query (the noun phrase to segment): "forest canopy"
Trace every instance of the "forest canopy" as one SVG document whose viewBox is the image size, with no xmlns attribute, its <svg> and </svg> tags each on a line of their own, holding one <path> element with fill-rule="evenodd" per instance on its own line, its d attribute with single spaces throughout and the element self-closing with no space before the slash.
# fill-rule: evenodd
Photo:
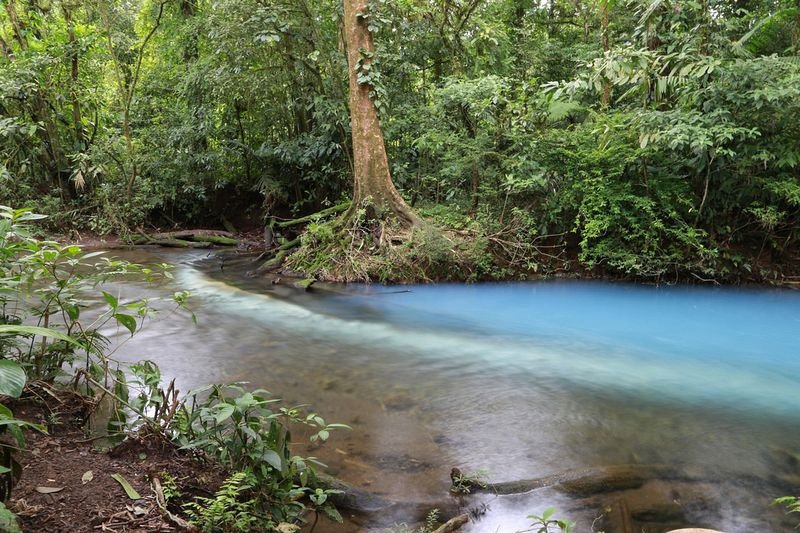
<svg viewBox="0 0 800 533">
<path fill-rule="evenodd" d="M 375 43 L 357 72 L 379 114 L 393 182 L 409 207 L 444 231 L 446 240 L 424 239 L 428 278 L 508 278 L 578 270 L 650 279 L 797 280 L 800 213 L 800 5 L 794 0 L 681 1 L 671 0 L 369 0 L 361 17 Z M 349 108 L 348 66 L 342 0 L 0 0 L 0 203 L 50 214 L 53 228 L 124 234 L 138 227 L 218 225 L 224 216 L 238 225 L 263 224 L 272 217 L 291 218 L 316 212 L 352 198 L 355 167 Z M 449 247 L 447 235 L 460 235 L 467 243 L 459 269 L 435 271 L 436 254 Z"/>
</svg>

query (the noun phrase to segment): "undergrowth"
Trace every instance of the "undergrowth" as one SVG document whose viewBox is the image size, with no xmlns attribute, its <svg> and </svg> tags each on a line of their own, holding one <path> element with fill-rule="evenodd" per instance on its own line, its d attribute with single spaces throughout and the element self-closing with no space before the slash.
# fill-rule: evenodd
<svg viewBox="0 0 800 533">
<path fill-rule="evenodd" d="M 305 523 L 311 515 L 324 514 L 334 520 L 342 521 L 330 497 L 339 491 L 328 489 L 317 476 L 314 458 L 291 454 L 290 427 L 301 425 L 312 429 L 311 442 L 325 442 L 334 431 L 348 426 L 327 423 L 318 414 L 305 412 L 301 407 L 283 406 L 265 390 L 248 390 L 238 384 L 205 386 L 180 396 L 173 381 L 165 385 L 158 366 L 150 360 L 127 365 L 116 360 L 109 340 L 101 332 L 113 327 L 134 337 L 167 305 L 194 317 L 188 307 L 188 293 L 178 292 L 168 301 L 125 297 L 106 288 L 106 282 L 128 280 L 144 283 L 171 276 L 166 264 L 153 268 L 106 257 L 104 252 L 85 253 L 77 246 L 64 246 L 32 237 L 32 224 L 44 217 L 25 209 L 17 210 L 0 206 L 0 399 L 42 395 L 35 391 L 48 391 L 47 397 L 57 398 L 60 389 L 82 398 L 90 415 L 92 441 L 99 436 L 113 444 L 129 439 L 155 438 L 185 454 L 215 463 L 232 473 L 212 498 L 197 498 L 182 507 L 192 524 L 204 531 L 269 531 Z M 8 407 L 0 403 L 0 429 L 14 437 L 14 444 L 0 439 L 0 500 L 7 500 L 22 471 L 14 453 L 25 446 L 24 428 L 45 432 L 45 427 L 16 419 Z M 6 508 L 0 505 L 0 519 L 4 530 L 14 530 L 15 521 Z M 176 497 L 177 487 L 166 478 L 163 498 Z M 100 303 L 100 312 L 83 313 L 89 300 Z"/>
</svg>

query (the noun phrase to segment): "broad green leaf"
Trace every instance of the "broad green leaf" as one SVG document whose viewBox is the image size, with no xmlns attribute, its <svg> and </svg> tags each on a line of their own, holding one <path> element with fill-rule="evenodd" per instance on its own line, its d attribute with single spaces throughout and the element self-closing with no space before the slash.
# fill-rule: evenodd
<svg viewBox="0 0 800 533">
<path fill-rule="evenodd" d="M 234 405 L 226 404 L 221 404 L 217 412 L 214 416 L 216 422 L 219 424 L 223 422 L 229 418 L 234 413 L 235 409 Z"/>
<path fill-rule="evenodd" d="M 7 533 L 22 533 L 15 516 L 1 501 L 0 504 L 0 531 L 3 531 Z"/>
<path fill-rule="evenodd" d="M 47 218 L 47 215 L 33 213 L 31 212 L 22 212 L 15 217 L 15 220 L 19 222 L 38 220 Z"/>
<path fill-rule="evenodd" d="M 262 460 L 277 470 L 281 472 L 283 463 L 279 454 L 274 451 L 270 450 L 265 450 L 261 456 L 261 460 Z"/>
<path fill-rule="evenodd" d="M 115 296 L 105 291 L 102 291 L 102 293 L 103 297 L 108 304 L 113 308 L 111 309 L 115 309 L 119 306 L 118 300 Z"/>
<path fill-rule="evenodd" d="M 133 316 L 125 314 L 117 313 L 112 316 L 117 320 L 119 324 L 123 326 L 130 331 L 131 335 L 135 333 L 137 325 L 136 320 Z"/>
<path fill-rule="evenodd" d="M 77 340 L 61 332 L 52 329 L 35 326 L 15 325 L 0 325 L 0 334 L 5 333 L 24 335 L 38 335 L 44 337 L 52 338 L 65 341 L 80 347 L 80 344 Z"/>
<path fill-rule="evenodd" d="M 135 500 L 141 499 L 141 495 L 137 492 L 123 476 L 119 474 L 112 474 L 111 477 L 119 483 L 122 487 L 130 499 Z"/>
<path fill-rule="evenodd" d="M 74 304 L 67 304 L 64 308 L 67 313 L 69 317 L 72 321 L 77 321 L 80 316 L 80 308 L 78 304 L 72 303 Z"/>
<path fill-rule="evenodd" d="M 26 375 L 20 364 L 10 360 L 2 359 L 0 362 L 0 395 L 14 398 L 18 398 L 22 392 L 26 382 Z"/>
</svg>

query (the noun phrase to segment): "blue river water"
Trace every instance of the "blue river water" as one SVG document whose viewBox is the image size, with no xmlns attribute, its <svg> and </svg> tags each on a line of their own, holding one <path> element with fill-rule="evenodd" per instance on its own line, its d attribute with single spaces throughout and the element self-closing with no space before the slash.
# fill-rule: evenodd
<svg viewBox="0 0 800 533">
<path fill-rule="evenodd" d="M 319 307 L 325 312 L 352 320 L 379 321 L 416 334 L 464 335 L 461 353 L 446 354 L 434 349 L 435 357 L 489 351 L 481 355 L 488 365 L 509 367 L 537 376 L 549 374 L 585 386 L 598 386 L 689 403 L 713 402 L 746 411 L 763 410 L 764 415 L 800 416 L 800 292 L 787 290 L 638 285 L 591 281 L 548 281 L 542 282 L 398 287 L 358 286 L 348 295 L 330 299 Z"/>
<path fill-rule="evenodd" d="M 124 359 L 152 358 L 184 388 L 211 381 L 244 381 L 273 391 L 292 403 L 306 404 L 329 420 L 350 424 L 353 431 L 334 434 L 330 447 L 298 451 L 319 456 L 330 465 L 330 472 L 362 488 L 393 499 L 436 502 L 448 491 L 450 467 L 486 471 L 493 482 L 529 479 L 572 469 L 618 465 L 668 464 L 702 468 L 729 483 L 713 518 L 699 514 L 696 523 L 730 531 L 754 531 L 751 522 L 776 511 L 769 502 L 800 485 L 800 292 L 766 288 L 655 286 L 593 281 L 568 281 L 389 287 L 375 285 L 335 286 L 304 292 L 247 275 L 247 267 L 221 269 L 219 261 L 204 261 L 198 252 L 161 253 L 157 259 L 176 263 L 175 282 L 162 287 L 135 288 L 139 295 L 159 296 L 178 289 L 190 291 L 199 326 L 180 318 L 152 324 L 117 353 Z M 503 499 L 470 531 L 513 531 L 526 527 L 525 515 L 561 501 L 559 495 L 532 493 L 530 501 L 512 504 Z M 774 523 L 762 531 L 781 531 Z"/>
</svg>

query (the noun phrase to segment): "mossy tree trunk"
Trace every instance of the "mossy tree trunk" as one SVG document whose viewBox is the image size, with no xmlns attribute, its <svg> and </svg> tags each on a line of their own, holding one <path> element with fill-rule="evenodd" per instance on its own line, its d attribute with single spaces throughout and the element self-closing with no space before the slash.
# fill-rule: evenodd
<svg viewBox="0 0 800 533">
<path fill-rule="evenodd" d="M 374 88 L 369 82 L 359 82 L 358 76 L 359 70 L 372 63 L 375 49 L 372 35 L 368 29 L 368 0 L 343 0 L 344 8 L 344 29 L 349 69 L 349 99 L 352 133 L 354 165 L 354 187 L 352 208 L 345 216 L 352 214 L 367 202 L 375 208 L 374 216 L 381 218 L 395 218 L 405 226 L 411 226 L 419 223 L 419 218 L 406 203 L 397 191 L 392 181 L 383 133 L 379 118 L 378 110 L 370 94 Z"/>
</svg>

